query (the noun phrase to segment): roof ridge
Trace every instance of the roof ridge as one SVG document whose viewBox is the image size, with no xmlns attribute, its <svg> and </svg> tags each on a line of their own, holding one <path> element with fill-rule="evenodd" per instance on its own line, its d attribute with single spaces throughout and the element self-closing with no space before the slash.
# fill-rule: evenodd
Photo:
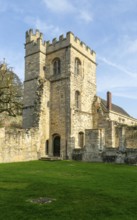
<svg viewBox="0 0 137 220">
<path fill-rule="evenodd" d="M 123 115 L 125 115 L 129 117 L 131 117 L 123 108 L 117 105 L 112 103 L 112 111 L 119 113 Z M 107 110 L 107 101 L 101 98 L 101 100 L 102 104 L 106 107 Z"/>
</svg>

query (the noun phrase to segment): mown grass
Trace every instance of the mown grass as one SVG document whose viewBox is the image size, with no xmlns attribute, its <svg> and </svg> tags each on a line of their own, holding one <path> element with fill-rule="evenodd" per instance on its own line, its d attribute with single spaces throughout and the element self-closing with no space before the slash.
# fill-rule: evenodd
<svg viewBox="0 0 137 220">
<path fill-rule="evenodd" d="M 31 162 L 0 164 L 0 220 L 46 220 L 56 219 L 63 220 L 115 220 L 130 220 L 137 219 L 137 167 L 134 166 L 94 163 L 87 163 L 67 161 L 46 162 L 44 161 L 33 161 Z M 30 202 L 30 199 L 36 199 L 41 197 L 54 199 L 53 202 L 46 204 L 35 204 Z"/>
</svg>

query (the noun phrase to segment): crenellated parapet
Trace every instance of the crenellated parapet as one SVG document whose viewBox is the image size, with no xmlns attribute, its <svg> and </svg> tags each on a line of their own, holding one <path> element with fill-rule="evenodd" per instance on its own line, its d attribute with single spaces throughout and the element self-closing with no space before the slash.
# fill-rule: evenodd
<svg viewBox="0 0 137 220">
<path fill-rule="evenodd" d="M 47 42 L 43 41 L 43 34 L 38 30 L 37 29 L 34 33 L 32 29 L 30 29 L 30 30 L 26 32 L 26 42 L 25 47 L 27 48 L 26 52 L 26 56 L 32 54 L 32 53 L 36 53 L 38 51 L 42 51 L 40 52 L 46 53 L 46 43 Z"/>
<path fill-rule="evenodd" d="M 34 42 L 38 40 L 36 39 L 40 39 L 38 38 L 43 39 L 43 35 L 37 28 L 35 32 L 33 32 L 33 29 L 28 30 L 30 31 L 26 31 L 26 43 L 28 43 L 32 41 L 34 41 Z"/>
<path fill-rule="evenodd" d="M 48 41 L 46 42 L 47 46 L 47 53 L 51 53 L 52 52 L 68 46 L 72 46 L 73 47 L 78 51 L 82 53 L 86 56 L 93 60 L 94 61 L 95 61 L 96 53 L 92 50 L 83 42 L 71 32 L 67 32 L 66 36 L 65 37 L 62 35 L 59 36 L 59 39 L 55 38 L 51 41 L 53 42 Z"/>
<path fill-rule="evenodd" d="M 60 35 L 58 39 L 56 38 L 53 39 L 52 42 L 43 40 L 43 34 L 38 30 L 37 30 L 34 32 L 31 28 L 30 30 L 26 32 L 26 42 L 25 46 L 27 47 L 26 56 L 31 53 L 34 53 L 39 50 L 44 53 L 51 53 L 66 47 L 68 47 L 70 46 L 74 48 L 81 53 L 86 56 L 93 60 L 95 63 L 96 53 L 82 41 L 71 32 L 67 32 L 65 38 L 64 35 Z"/>
</svg>

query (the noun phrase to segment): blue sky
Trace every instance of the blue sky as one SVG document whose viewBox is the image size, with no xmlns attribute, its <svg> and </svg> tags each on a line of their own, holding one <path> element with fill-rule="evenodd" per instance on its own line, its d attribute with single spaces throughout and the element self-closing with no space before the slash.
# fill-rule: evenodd
<svg viewBox="0 0 137 220">
<path fill-rule="evenodd" d="M 121 106 L 131 115 L 137 118 L 137 0 L 116 0 L 112 1 L 108 0 L 33 0 L 22 1 L 16 0 L 0 0 L 0 60 L 5 58 L 10 67 L 14 67 L 14 71 L 19 75 L 22 80 L 24 79 L 24 53 L 25 33 L 29 28 L 38 29 L 44 33 L 45 40 L 51 40 L 56 37 L 69 31 L 71 31 L 83 41 L 92 49 L 96 52 L 97 58 L 97 94 L 103 98 L 106 98 L 106 92 L 111 90 L 113 97 L 113 103 Z"/>
</svg>

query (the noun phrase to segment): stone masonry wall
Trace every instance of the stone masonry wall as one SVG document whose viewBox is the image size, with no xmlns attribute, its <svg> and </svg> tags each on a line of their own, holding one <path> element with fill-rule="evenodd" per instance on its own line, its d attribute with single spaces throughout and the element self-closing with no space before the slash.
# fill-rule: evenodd
<svg viewBox="0 0 137 220">
<path fill-rule="evenodd" d="M 78 136 L 79 132 L 81 132 L 85 133 L 85 129 L 90 129 L 93 127 L 92 106 L 95 94 L 96 94 L 96 65 L 95 60 L 89 59 L 85 56 L 84 55 L 82 49 L 80 54 L 80 49 L 78 46 L 78 50 L 75 50 L 75 48 L 71 48 L 71 67 L 70 72 L 71 70 L 70 87 L 70 92 L 71 96 L 70 100 L 71 100 L 70 104 L 71 110 L 71 122 L 72 120 L 71 127 L 71 136 L 75 137 L 75 148 L 79 148 L 79 143 Z M 80 96 L 80 106 L 77 110 L 75 100 L 75 92 L 79 90 Z M 75 59 L 78 58 L 81 62 L 79 74 L 75 74 Z"/>
<path fill-rule="evenodd" d="M 128 117 L 119 113 L 114 112 L 110 111 L 109 116 L 110 120 L 114 121 L 120 124 L 124 124 L 127 125 L 132 126 L 137 124 L 137 119 L 131 118 L 133 117 Z"/>
<path fill-rule="evenodd" d="M 46 79 L 43 85 L 43 89 L 41 97 L 41 103 L 39 117 L 39 131 L 40 137 L 39 135 L 40 142 L 40 146 L 41 156 L 45 156 L 47 154 L 46 149 L 46 141 L 49 141 L 50 135 L 50 125 L 49 127 L 50 121 L 50 82 L 47 80 Z"/>
<path fill-rule="evenodd" d="M 128 127 L 126 128 L 125 139 L 125 143 L 127 148 L 137 149 L 137 127 Z"/>
<path fill-rule="evenodd" d="M 98 162 L 102 161 L 101 154 L 104 147 L 105 142 L 104 137 L 104 130 L 102 129 L 87 129 L 85 132 L 85 148 L 83 154 L 83 160 L 86 161 L 94 161 Z"/>
<path fill-rule="evenodd" d="M 35 102 L 37 98 L 37 92 L 39 81 L 39 79 L 44 79 L 45 75 L 44 76 L 45 72 L 46 49 L 46 44 L 43 40 L 43 35 L 37 29 L 35 33 L 34 34 L 32 30 L 29 30 L 26 34 L 25 53 L 25 72 L 24 91 L 24 97 L 23 104 L 24 102 L 23 115 L 23 128 L 37 127 L 39 125 L 35 122 L 39 120 L 36 118 L 38 113 L 35 108 Z"/>
<path fill-rule="evenodd" d="M 45 78 L 49 80 L 50 84 L 50 93 L 49 110 L 50 108 L 49 116 L 50 120 L 49 121 L 49 145 L 50 151 L 49 153 L 51 157 L 53 154 L 53 141 L 54 135 L 59 135 L 61 138 L 61 149 L 60 153 L 61 157 L 65 158 L 66 156 L 66 149 L 67 137 L 69 133 L 70 115 L 70 82 L 69 78 L 70 74 L 69 69 L 70 59 L 70 55 L 69 48 L 66 47 L 58 50 L 56 50 L 56 43 L 55 46 L 51 48 L 49 45 L 47 51 Z M 61 59 L 60 60 L 60 74 L 58 74 L 54 75 L 53 70 L 53 60 L 57 58 Z"/>
<path fill-rule="evenodd" d="M 5 128 L 1 128 L 0 131 L 0 163 L 13 162 L 24 161 L 37 160 L 40 156 L 40 148 L 38 131 L 35 129 L 26 130 L 16 129 L 11 129 L 5 130 Z"/>
</svg>

